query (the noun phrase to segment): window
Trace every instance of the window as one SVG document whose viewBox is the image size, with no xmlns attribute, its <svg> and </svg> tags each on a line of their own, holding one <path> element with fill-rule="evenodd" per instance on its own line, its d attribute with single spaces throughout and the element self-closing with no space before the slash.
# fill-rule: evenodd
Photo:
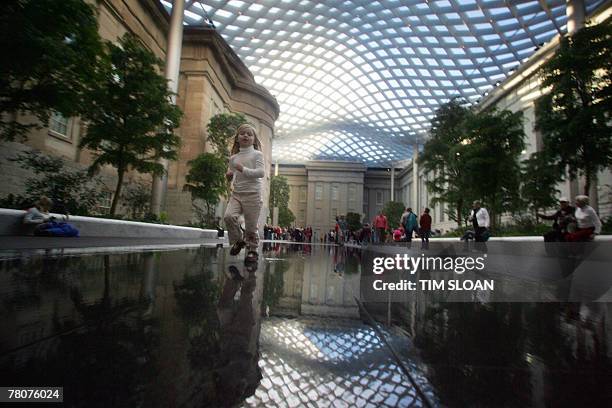
<svg viewBox="0 0 612 408">
<path fill-rule="evenodd" d="M 103 191 L 100 199 L 97 206 L 97 210 L 99 214 L 109 214 L 110 212 L 110 206 L 111 208 L 113 194 L 109 191 Z"/>
<path fill-rule="evenodd" d="M 299 201 L 302 202 L 306 202 L 307 200 L 307 188 L 305 187 L 300 187 L 299 197 Z"/>
<path fill-rule="evenodd" d="M 321 183 L 317 183 L 315 186 L 315 200 L 322 200 L 323 196 L 323 186 Z"/>
<path fill-rule="evenodd" d="M 339 186 L 336 184 L 332 184 L 331 189 L 331 200 L 334 201 L 338 200 L 339 198 Z"/>
<path fill-rule="evenodd" d="M 383 192 L 381 191 L 376 191 L 376 204 L 378 205 L 382 205 L 383 203 Z"/>
<path fill-rule="evenodd" d="M 67 138 L 69 137 L 68 132 L 68 118 L 65 118 L 62 114 L 57 112 L 53 112 L 50 119 L 49 126 L 50 131 L 56 134 Z"/>
<path fill-rule="evenodd" d="M 348 187 L 348 197 L 349 201 L 355 201 L 356 199 L 356 187 L 354 184 L 350 184 Z"/>
<path fill-rule="evenodd" d="M 306 222 L 305 221 L 305 211 L 304 209 L 300 209 L 299 212 L 299 221 L 302 223 Z"/>
</svg>

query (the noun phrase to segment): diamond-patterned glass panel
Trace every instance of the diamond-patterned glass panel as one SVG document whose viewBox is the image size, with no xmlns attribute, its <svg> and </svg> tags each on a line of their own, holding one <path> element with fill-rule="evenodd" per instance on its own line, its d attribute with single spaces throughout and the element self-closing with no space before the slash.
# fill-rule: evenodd
<svg viewBox="0 0 612 408">
<path fill-rule="evenodd" d="M 410 158 L 414 142 L 423 142 L 435 109 L 457 95 L 473 104 L 509 75 L 539 47 L 567 28 L 565 0 L 515 0 L 430 0 L 408 1 L 386 0 L 359 1 L 313 0 L 284 0 L 257 2 L 230 0 L 188 1 L 184 22 L 188 25 L 213 24 L 253 73 L 257 82 L 265 87 L 277 98 L 281 111 L 277 124 L 272 158 L 281 162 L 302 162 L 309 159 L 359 160 L 372 167 L 386 167 L 393 160 Z M 588 15 L 605 0 L 585 0 Z M 364 139 L 375 150 L 367 154 L 359 142 Z M 168 12 L 173 4 L 160 0 Z M 339 141 L 345 141 L 347 146 L 340 148 Z"/>
</svg>

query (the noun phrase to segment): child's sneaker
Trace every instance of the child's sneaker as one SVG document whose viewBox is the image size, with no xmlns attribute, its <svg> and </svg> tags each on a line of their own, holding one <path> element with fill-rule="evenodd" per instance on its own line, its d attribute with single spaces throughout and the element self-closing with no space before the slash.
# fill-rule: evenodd
<svg viewBox="0 0 612 408">
<path fill-rule="evenodd" d="M 230 255 L 234 255 L 232 256 L 238 255 L 241 251 L 246 245 L 246 243 L 245 242 L 241 240 L 242 241 L 238 241 L 234 244 L 233 245 L 230 250 Z"/>
</svg>

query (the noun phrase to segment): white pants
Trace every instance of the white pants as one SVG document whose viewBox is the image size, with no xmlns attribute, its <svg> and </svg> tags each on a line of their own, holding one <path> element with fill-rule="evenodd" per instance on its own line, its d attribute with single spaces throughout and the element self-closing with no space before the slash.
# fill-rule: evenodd
<svg viewBox="0 0 612 408">
<path fill-rule="evenodd" d="M 224 217 L 225 225 L 228 231 L 230 245 L 242 240 L 246 242 L 248 250 L 252 250 L 256 251 L 259 244 L 258 225 L 258 221 L 263 203 L 259 192 L 255 192 L 241 193 L 233 192 L 229 200 Z M 239 219 L 240 215 L 244 215 L 245 227 L 244 238 Z"/>
</svg>

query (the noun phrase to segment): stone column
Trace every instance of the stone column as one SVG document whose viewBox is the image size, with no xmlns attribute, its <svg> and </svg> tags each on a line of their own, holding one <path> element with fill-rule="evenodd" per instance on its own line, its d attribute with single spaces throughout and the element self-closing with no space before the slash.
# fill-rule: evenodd
<svg viewBox="0 0 612 408">
<path fill-rule="evenodd" d="M 395 165 L 392 161 L 391 163 L 391 186 L 390 201 L 394 201 L 394 192 L 395 174 Z"/>
<path fill-rule="evenodd" d="M 585 9 L 584 0 L 567 0 L 566 6 L 567 24 L 567 31 L 569 35 L 572 35 L 583 27 L 585 22 Z"/>
<path fill-rule="evenodd" d="M 176 95 L 178 89 L 179 71 L 182 46 L 183 28 L 183 21 L 185 6 L 185 0 L 174 0 L 171 13 L 167 44 L 167 48 L 165 66 L 165 76 L 168 80 L 169 90 Z M 159 216 L 167 189 L 167 176 L 168 162 L 164 159 L 160 159 L 159 163 L 163 165 L 165 173 L 162 177 L 157 176 L 153 177 L 151 203 L 151 212 Z M 176 102 L 175 96 L 172 96 L 172 103 Z"/>
<path fill-rule="evenodd" d="M 279 216 L 279 207 L 275 206 L 272 211 L 272 225 L 274 226 L 278 226 Z M 279 170 L 279 166 L 278 162 L 275 163 L 274 176 L 278 176 Z"/>
<path fill-rule="evenodd" d="M 418 144 L 414 144 L 413 148 L 412 169 L 412 199 L 411 206 L 416 215 L 419 211 L 418 207 L 419 200 L 418 193 L 418 171 L 419 171 L 417 162 L 418 158 Z"/>
</svg>

